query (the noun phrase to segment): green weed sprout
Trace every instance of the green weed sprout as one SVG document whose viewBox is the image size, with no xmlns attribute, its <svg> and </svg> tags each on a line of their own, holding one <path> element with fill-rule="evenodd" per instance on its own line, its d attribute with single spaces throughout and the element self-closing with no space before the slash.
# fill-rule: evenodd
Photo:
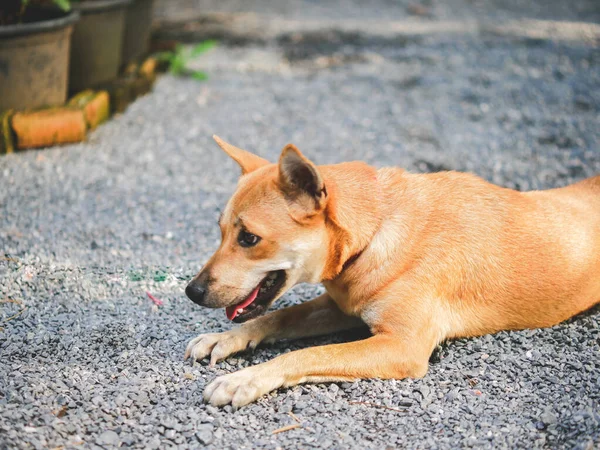
<svg viewBox="0 0 600 450">
<path fill-rule="evenodd" d="M 207 80 L 208 76 L 204 71 L 196 71 L 188 69 L 187 66 L 192 58 L 196 57 L 206 52 L 216 46 L 217 42 L 214 40 L 207 40 L 198 44 L 189 50 L 183 44 L 177 44 L 174 51 L 161 52 L 155 55 L 158 60 L 168 63 L 168 71 L 175 76 L 188 76 L 200 81 Z"/>
</svg>

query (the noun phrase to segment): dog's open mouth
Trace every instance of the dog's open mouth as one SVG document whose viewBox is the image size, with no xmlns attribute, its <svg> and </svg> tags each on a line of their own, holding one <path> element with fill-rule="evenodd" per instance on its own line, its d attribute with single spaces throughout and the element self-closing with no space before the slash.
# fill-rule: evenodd
<svg viewBox="0 0 600 450">
<path fill-rule="evenodd" d="M 284 270 L 277 270 L 269 273 L 258 285 L 245 300 L 237 304 L 226 308 L 226 314 L 229 319 L 237 323 L 242 323 L 265 313 L 270 303 L 279 292 L 281 288 L 284 284 L 286 279 L 286 275 Z"/>
</svg>

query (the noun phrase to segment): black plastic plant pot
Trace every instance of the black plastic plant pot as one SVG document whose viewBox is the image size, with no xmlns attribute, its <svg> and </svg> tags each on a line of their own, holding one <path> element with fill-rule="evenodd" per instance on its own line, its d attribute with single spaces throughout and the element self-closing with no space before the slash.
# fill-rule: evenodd
<svg viewBox="0 0 600 450">
<path fill-rule="evenodd" d="M 150 40 L 154 6 L 155 0 L 135 0 L 127 7 L 124 35 L 122 54 L 122 64 L 126 64 L 138 60 L 148 52 Z"/>
<path fill-rule="evenodd" d="M 43 8 L 30 6 L 20 24 L 0 26 L 0 112 L 10 109 L 22 110 L 61 105 L 66 101 L 68 91 L 69 57 L 73 27 L 80 15 L 76 10 L 68 13 L 52 8 Z"/>
<path fill-rule="evenodd" d="M 72 43 L 70 63 L 70 90 L 74 92 L 93 87 L 112 80 L 117 77 L 120 65 L 125 24 L 126 9 L 132 0 L 85 0 L 80 2 L 72 3 L 73 8 L 81 13 L 81 18 L 74 28 Z"/>
</svg>

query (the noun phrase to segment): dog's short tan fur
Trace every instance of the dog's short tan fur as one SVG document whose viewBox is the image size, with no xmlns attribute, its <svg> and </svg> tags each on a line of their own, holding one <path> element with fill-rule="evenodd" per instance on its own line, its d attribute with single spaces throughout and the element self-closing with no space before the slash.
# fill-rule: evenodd
<svg viewBox="0 0 600 450">
<path fill-rule="evenodd" d="M 212 363 L 259 343 L 324 334 L 367 324 L 374 335 L 362 341 L 309 348 L 285 354 L 270 361 L 216 379 L 205 390 L 205 399 L 212 404 L 242 406 L 277 388 L 310 381 L 419 377 L 425 376 L 431 351 L 443 339 L 480 335 L 504 330 L 552 326 L 600 302 L 600 175 L 560 189 L 522 193 L 492 185 L 471 174 L 452 172 L 413 175 L 397 168 L 376 169 L 359 162 L 316 167 L 290 144 L 284 149 L 277 165 L 216 139 L 220 146 L 242 167 L 243 176 L 220 221 L 223 243 L 198 276 L 211 277 L 207 306 L 220 307 L 234 304 L 240 295 L 247 295 L 267 272 L 285 267 L 288 278 L 282 293 L 299 282 L 322 282 L 327 292 L 316 299 L 262 316 L 226 333 L 201 335 L 189 343 L 185 356 L 200 359 L 210 356 Z M 235 243 L 240 221 L 252 232 L 264 238 L 254 249 L 244 249 Z"/>
</svg>

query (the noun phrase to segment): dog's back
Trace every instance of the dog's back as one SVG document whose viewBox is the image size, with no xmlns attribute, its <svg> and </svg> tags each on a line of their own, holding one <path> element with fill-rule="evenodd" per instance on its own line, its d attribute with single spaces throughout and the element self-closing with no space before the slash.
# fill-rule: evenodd
<svg viewBox="0 0 600 450">
<path fill-rule="evenodd" d="M 495 186 L 474 175 L 456 172 L 416 175 L 390 169 L 380 169 L 379 178 L 393 193 L 388 211 L 388 223 L 403 224 L 407 232 L 387 232 L 388 236 L 411 236 L 407 241 L 395 243 L 387 240 L 385 253 L 395 245 L 404 260 L 400 266 L 412 268 L 405 274 L 415 279 L 411 283 L 432 286 L 432 293 L 444 299 L 440 311 L 440 319 L 449 336 L 463 336 L 483 334 L 500 330 L 552 326 L 600 302 L 600 176 L 564 188 L 523 193 Z M 402 214 L 402 220 L 395 219 L 395 214 Z"/>
</svg>

